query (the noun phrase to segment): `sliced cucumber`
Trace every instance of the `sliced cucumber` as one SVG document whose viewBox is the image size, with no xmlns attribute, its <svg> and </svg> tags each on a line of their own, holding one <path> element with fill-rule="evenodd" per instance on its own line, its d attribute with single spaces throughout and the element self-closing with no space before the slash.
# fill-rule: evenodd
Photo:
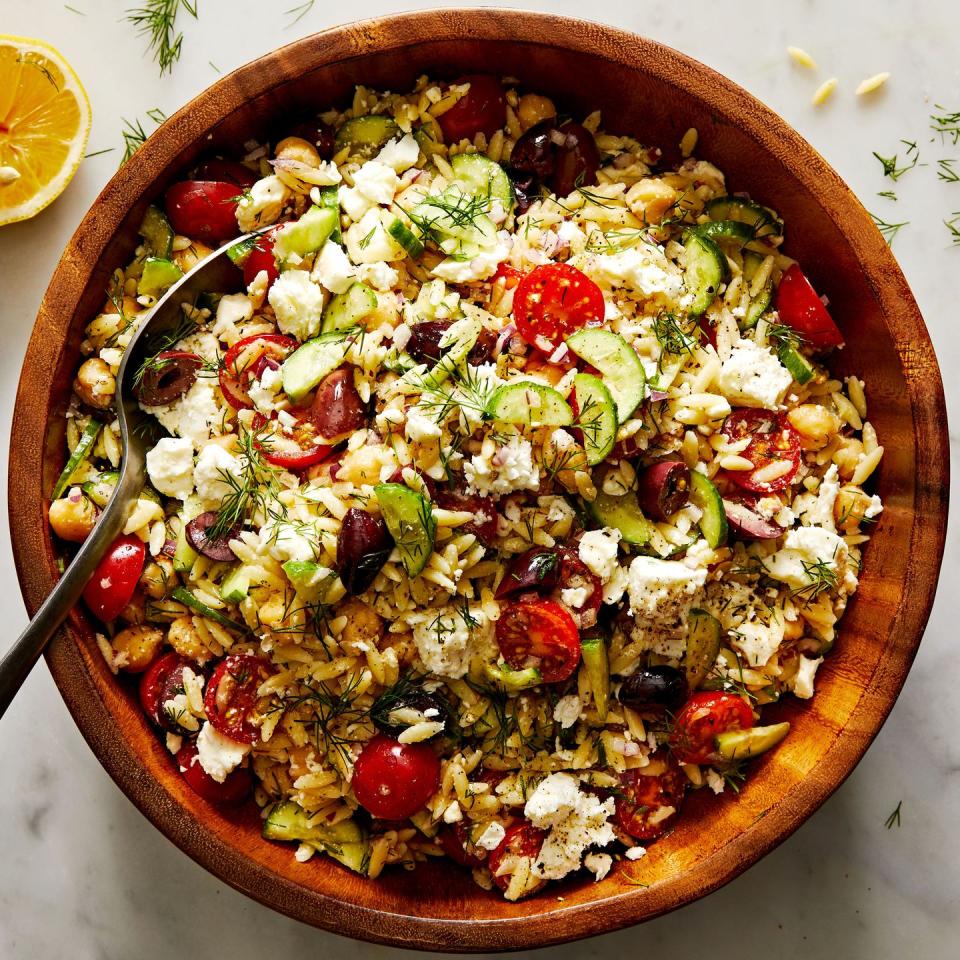
<svg viewBox="0 0 960 960">
<path fill-rule="evenodd" d="M 506 384 L 498 388 L 491 396 L 486 406 L 486 411 L 489 416 L 500 422 L 528 426 L 534 428 L 546 426 L 570 426 L 573 422 L 573 414 L 569 405 L 556 390 L 532 381 L 520 381 Z"/>
<path fill-rule="evenodd" d="M 241 563 L 225 577 L 221 584 L 220 595 L 225 602 L 237 604 L 246 598 L 249 592 L 250 584 L 250 576 L 248 568 Z"/>
<path fill-rule="evenodd" d="M 104 424 L 91 419 L 85 427 L 78 441 L 56 483 L 51 494 L 51 499 L 55 500 L 60 498 L 69 485 L 72 476 L 88 457 Z"/>
<path fill-rule="evenodd" d="M 496 228 L 488 216 L 478 211 L 475 199 L 456 183 L 439 196 L 429 196 L 408 213 L 409 218 L 425 237 L 429 237 L 446 254 L 461 259 L 471 259 L 483 251 L 492 249 L 496 244 Z"/>
<path fill-rule="evenodd" d="M 751 301 L 746 311 L 741 327 L 742 330 L 747 330 L 755 327 L 762 315 L 767 311 L 772 301 L 772 285 L 768 284 Z"/>
<path fill-rule="evenodd" d="M 279 228 L 274 235 L 274 252 L 277 262 L 282 264 L 294 255 L 302 258 L 318 251 L 328 239 L 339 224 L 339 213 L 332 208 L 313 205 L 300 218 Z"/>
<path fill-rule="evenodd" d="M 137 285 L 137 295 L 158 297 L 184 275 L 181 269 L 170 260 L 152 257 L 147 257 L 143 265 L 143 270 Z"/>
<path fill-rule="evenodd" d="M 728 532 L 728 524 L 721 496 L 711 481 L 697 470 L 690 470 L 690 499 L 702 512 L 699 525 L 702 534 L 711 548 L 716 549 L 726 544 Z"/>
<path fill-rule="evenodd" d="M 741 760 L 753 758 L 769 750 L 783 740 L 790 731 L 790 722 L 783 722 L 744 730 L 733 730 L 718 734 L 715 738 L 715 743 L 718 753 L 727 760 Z"/>
<path fill-rule="evenodd" d="M 251 236 L 234 244 L 227 249 L 226 254 L 232 263 L 237 266 L 242 268 L 254 247 L 258 238 L 257 236 Z"/>
<path fill-rule="evenodd" d="M 783 232 L 783 223 L 773 210 L 745 199 L 731 196 L 722 196 L 709 201 L 706 206 L 706 213 L 714 220 L 736 220 L 747 224 L 753 229 L 753 239 L 774 235 L 779 237 Z"/>
<path fill-rule="evenodd" d="M 318 337 L 305 343 L 286 358 L 281 366 L 281 371 L 283 390 L 295 403 L 301 399 L 323 379 L 343 362 L 350 342 L 342 331 L 322 334 Z"/>
<path fill-rule="evenodd" d="M 623 424 L 636 409 L 644 397 L 646 385 L 644 368 L 637 354 L 622 337 L 608 330 L 596 329 L 582 329 L 566 339 L 567 346 L 579 357 L 601 372 L 603 383 L 615 402 L 618 423 Z"/>
<path fill-rule="evenodd" d="M 686 651 L 683 664 L 689 688 L 693 690 L 700 686 L 714 665 L 720 652 L 722 636 L 722 627 L 719 621 L 705 610 L 693 609 L 690 613 Z"/>
<path fill-rule="evenodd" d="M 441 342 L 444 352 L 440 360 L 424 375 L 413 369 L 404 376 L 404 380 L 419 392 L 434 390 L 449 378 L 451 374 L 464 362 L 476 343 L 482 329 L 482 321 L 477 317 L 469 316 L 455 322 L 446 332 Z"/>
<path fill-rule="evenodd" d="M 375 291 L 367 285 L 359 281 L 354 283 L 344 292 L 334 295 L 323 311 L 321 331 L 325 333 L 340 331 L 357 326 L 365 318 L 377 309 L 377 297 Z"/>
<path fill-rule="evenodd" d="M 483 154 L 477 153 L 465 153 L 453 157 L 451 164 L 456 180 L 466 192 L 475 197 L 488 197 L 489 201 L 498 200 L 505 213 L 509 213 L 514 203 L 514 193 L 511 181 L 501 166 Z"/>
<path fill-rule="evenodd" d="M 336 223 L 330 237 L 334 242 L 338 244 L 342 242 L 342 236 L 340 220 L 339 195 L 339 187 L 335 185 L 319 187 L 319 207 L 332 210 L 336 216 Z"/>
<path fill-rule="evenodd" d="M 484 673 L 488 681 L 506 693 L 513 694 L 540 685 L 543 681 L 539 670 L 533 667 L 517 670 L 504 663 L 484 663 Z"/>
<path fill-rule="evenodd" d="M 306 812 L 298 805 L 290 801 L 281 801 L 270 807 L 262 827 L 262 834 L 265 839 L 288 842 L 296 841 L 309 843 L 357 873 L 364 874 L 369 850 L 368 836 L 365 830 L 352 820 L 347 820 L 331 825 L 322 824 L 311 826 Z"/>
<path fill-rule="evenodd" d="M 580 373 L 574 379 L 573 387 L 578 410 L 576 424 L 582 431 L 585 451 L 588 464 L 592 466 L 603 462 L 614 446 L 618 425 L 616 406 L 611 393 L 600 379 L 590 374 Z"/>
<path fill-rule="evenodd" d="M 198 613 L 202 616 L 230 629 L 244 633 L 248 632 L 246 626 L 232 620 L 202 601 L 184 587 L 177 587 L 171 593 L 172 598 Z"/>
<path fill-rule="evenodd" d="M 395 542 L 408 576 L 417 576 L 425 567 L 433 550 L 436 526 L 430 502 L 419 493 L 400 483 L 385 483 L 374 486 L 374 493 L 377 498 L 384 521 Z"/>
<path fill-rule="evenodd" d="M 443 151 L 442 140 L 442 132 L 437 121 L 432 118 L 427 118 L 414 132 L 414 137 L 424 155 L 429 158 L 432 154 Z"/>
<path fill-rule="evenodd" d="M 373 157 L 383 145 L 400 134 L 400 129 L 394 120 L 383 115 L 367 115 L 348 120 L 337 133 L 335 139 L 335 150 L 339 153 L 344 147 L 349 147 L 349 155 L 364 158 Z"/>
<path fill-rule="evenodd" d="M 714 240 L 732 240 L 742 245 L 751 241 L 755 238 L 754 230 L 751 225 L 737 220 L 718 220 L 704 223 L 693 228 L 696 233 Z"/>
<path fill-rule="evenodd" d="M 642 546 L 648 542 L 651 534 L 651 523 L 645 518 L 634 491 L 621 496 L 614 496 L 599 492 L 595 500 L 588 505 L 588 511 L 599 524 L 619 530 L 623 542 L 635 546 Z"/>
<path fill-rule="evenodd" d="M 167 217 L 158 207 L 152 205 L 147 208 L 138 231 L 139 235 L 144 239 L 149 255 L 156 258 L 169 259 L 171 255 L 174 236 L 174 231 Z"/>
<path fill-rule="evenodd" d="M 184 502 L 181 517 L 182 522 L 177 538 L 173 560 L 174 570 L 179 573 L 186 573 L 191 570 L 198 556 L 187 538 L 186 529 L 188 523 L 203 511 L 202 503 L 196 494 L 191 494 Z"/>
<path fill-rule="evenodd" d="M 684 248 L 684 283 L 687 290 L 692 296 L 692 302 L 689 308 L 689 314 L 694 317 L 703 314 L 715 299 L 728 269 L 726 258 L 714 240 L 693 230 L 688 230 L 683 234 L 682 241 Z"/>
<path fill-rule="evenodd" d="M 608 654 L 605 640 L 603 636 L 598 635 L 582 638 L 582 657 L 598 718 L 602 722 L 606 720 L 608 710 L 610 686 L 610 675 Z"/>
<path fill-rule="evenodd" d="M 329 568 L 312 561 L 301 561 L 289 560 L 282 564 L 284 572 L 294 588 L 295 592 L 300 599 L 307 603 L 315 603 L 324 600 L 334 578 L 333 571 Z"/>
<path fill-rule="evenodd" d="M 778 347 L 777 354 L 780 361 L 798 384 L 805 385 L 814 377 L 815 371 L 811 363 L 797 349 L 793 344 L 783 343 Z"/>
<path fill-rule="evenodd" d="M 119 479 L 119 471 L 103 471 L 95 479 L 83 483 L 81 488 L 86 496 L 100 508 L 104 508 L 111 498 Z"/>
<path fill-rule="evenodd" d="M 424 244 L 421 238 L 399 218 L 395 218 L 387 228 L 390 235 L 407 253 L 410 257 L 415 259 L 420 257 L 424 250 Z"/>
</svg>

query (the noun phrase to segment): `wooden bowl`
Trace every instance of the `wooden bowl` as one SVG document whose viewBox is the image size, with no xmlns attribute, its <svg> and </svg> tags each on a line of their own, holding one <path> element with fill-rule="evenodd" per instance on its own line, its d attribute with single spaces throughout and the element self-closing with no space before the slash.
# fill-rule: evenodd
<svg viewBox="0 0 960 960">
<path fill-rule="evenodd" d="M 33 613 L 56 581 L 56 552 L 46 520 L 47 497 L 64 461 L 62 420 L 84 326 L 101 307 L 110 268 L 129 260 L 143 209 L 201 155 L 283 128 L 282 119 L 347 100 L 355 83 L 404 90 L 422 73 L 451 78 L 466 72 L 495 70 L 548 95 L 576 116 L 602 107 L 605 127 L 672 150 L 691 125 L 700 131 L 698 153 L 726 172 L 730 191 L 743 190 L 780 211 L 788 226 L 787 251 L 801 261 L 847 335 L 849 345 L 834 361 L 838 374 L 858 372 L 867 379 L 871 418 L 886 449 L 878 486 L 886 506 L 868 549 L 859 593 L 847 612 L 836 647 L 819 673 L 815 699 L 783 703 L 770 713 L 793 722 L 793 733 L 774 753 L 756 763 L 740 796 L 694 796 L 676 830 L 636 863 L 625 863 L 603 882 L 571 882 L 547 895 L 512 904 L 475 886 L 462 870 L 444 862 L 366 881 L 324 858 L 297 864 L 290 847 L 261 840 L 254 810 L 224 814 L 205 804 L 184 784 L 134 699 L 131 688 L 111 676 L 92 638 L 92 625 L 79 609 L 47 652 L 48 665 L 77 724 L 108 772 L 145 815 L 184 851 L 230 885 L 293 917 L 351 937 L 423 949 L 478 951 L 544 946 L 623 927 L 664 913 L 717 889 L 782 841 L 816 810 L 849 774 L 891 710 L 914 656 L 933 600 L 945 533 L 948 467 L 946 420 L 940 374 L 924 324 L 901 272 L 863 207 L 825 161 L 782 120 L 731 82 L 669 48 L 608 27 L 529 12 L 474 9 L 415 13 L 328 30 L 267 55 L 219 81 L 167 121 L 106 187 L 70 242 L 42 303 L 24 364 L 14 417 L 9 485 L 14 552 L 26 605 Z"/>
</svg>

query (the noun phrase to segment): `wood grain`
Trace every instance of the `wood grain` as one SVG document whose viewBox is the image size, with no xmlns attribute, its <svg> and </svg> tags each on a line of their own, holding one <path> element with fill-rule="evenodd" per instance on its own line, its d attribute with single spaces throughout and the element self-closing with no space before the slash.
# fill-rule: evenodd
<svg viewBox="0 0 960 960">
<path fill-rule="evenodd" d="M 887 506 L 866 554 L 862 589 L 846 614 L 837 646 L 820 671 L 816 699 L 779 705 L 774 712 L 794 723 L 794 732 L 774 754 L 761 760 L 740 797 L 695 797 L 675 832 L 603 882 L 567 883 L 560 904 L 554 894 L 512 905 L 478 889 L 460 869 L 441 862 L 367 882 L 323 858 L 299 865 L 289 848 L 261 841 L 253 810 L 224 817 L 186 788 L 125 685 L 112 678 L 92 640 L 91 625 L 79 611 L 49 650 L 48 665 L 79 728 L 109 773 L 146 816 L 185 852 L 236 888 L 292 916 L 343 935 L 420 949 L 483 951 L 543 946 L 622 927 L 676 908 L 725 884 L 794 831 L 848 775 L 877 732 L 896 699 L 918 646 L 934 596 L 945 534 L 948 480 L 946 421 L 940 374 L 923 321 L 899 268 L 859 202 L 824 160 L 778 117 L 728 80 L 669 48 L 601 25 L 524 12 L 477 9 L 415 13 L 333 29 L 287 46 L 225 77 L 169 119 L 105 188 L 65 250 L 40 309 L 24 365 L 14 414 L 9 490 L 10 518 L 18 572 L 28 609 L 35 610 L 56 580 L 55 554 L 45 519 L 46 497 L 63 463 L 63 412 L 84 326 L 100 307 L 110 267 L 128 260 L 143 209 L 198 156 L 277 129 L 278 120 L 346 101 L 355 83 L 402 90 L 422 73 L 445 77 L 492 67 L 553 98 L 574 116 L 601 107 L 605 127 L 672 150 L 688 126 L 700 130 L 698 154 L 716 163 L 728 175 L 728 186 L 776 207 L 788 225 L 787 252 L 801 260 L 849 338 L 837 368 L 866 376 L 873 421 L 887 450 L 878 485 Z"/>
</svg>

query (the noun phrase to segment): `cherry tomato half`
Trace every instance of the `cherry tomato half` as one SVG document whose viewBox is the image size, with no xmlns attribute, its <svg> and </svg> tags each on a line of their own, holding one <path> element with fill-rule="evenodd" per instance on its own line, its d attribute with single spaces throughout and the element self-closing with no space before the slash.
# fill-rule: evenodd
<svg viewBox="0 0 960 960">
<path fill-rule="evenodd" d="M 651 840 L 662 835 L 679 813 L 685 794 L 687 779 L 674 760 L 665 772 L 658 775 L 643 775 L 642 770 L 629 770 L 620 774 L 620 788 L 616 799 L 615 818 L 618 825 L 637 840 Z"/>
<path fill-rule="evenodd" d="M 580 270 L 566 263 L 551 263 L 536 267 L 520 281 L 514 296 L 514 316 L 518 331 L 528 343 L 549 354 L 571 334 L 582 327 L 602 325 L 604 318 L 604 299 L 600 288 Z"/>
<path fill-rule="evenodd" d="M 469 836 L 466 828 L 461 821 L 450 826 L 444 826 L 437 835 L 443 849 L 449 858 L 462 866 L 472 869 L 483 865 L 485 861 L 483 857 L 486 853 L 482 848 L 475 848 L 471 845 L 468 851 Z"/>
<path fill-rule="evenodd" d="M 236 806 L 243 802 L 252 791 L 253 780 L 248 768 L 239 767 L 228 774 L 223 783 L 219 783 L 207 774 L 200 765 L 196 745 L 191 742 L 184 745 L 176 755 L 175 759 L 180 773 L 189 786 L 207 802 L 220 806 Z"/>
<path fill-rule="evenodd" d="M 296 471 L 302 470 L 321 462 L 329 456 L 333 447 L 322 442 L 316 426 L 312 420 L 306 417 L 297 417 L 293 425 L 289 428 L 282 425 L 279 420 L 270 420 L 258 413 L 251 424 L 256 437 L 255 444 L 257 449 L 261 451 L 266 461 L 285 470 Z"/>
<path fill-rule="evenodd" d="M 115 619 L 132 599 L 144 566 L 146 552 L 143 542 L 133 535 L 120 535 L 110 546 L 97 566 L 83 593 L 83 597 L 91 612 L 103 622 L 109 622 Z"/>
<path fill-rule="evenodd" d="M 777 291 L 776 308 L 782 322 L 795 330 L 815 349 L 822 350 L 841 345 L 845 342 L 842 334 L 810 282 L 797 264 L 792 264 L 782 275 Z"/>
<path fill-rule="evenodd" d="M 219 375 L 220 388 L 230 405 L 237 409 L 254 407 L 247 390 L 253 381 L 261 375 L 268 360 L 279 364 L 299 346 L 294 339 L 278 334 L 263 334 L 242 338 L 227 351 Z"/>
<path fill-rule="evenodd" d="M 507 890 L 513 871 L 498 876 L 501 866 L 507 858 L 524 858 L 535 859 L 539 854 L 546 836 L 545 832 L 525 821 L 513 825 L 507 829 L 504 839 L 489 855 L 488 864 L 494 883 L 502 890 Z"/>
<path fill-rule="evenodd" d="M 267 285 L 268 289 L 279 276 L 279 270 L 274 253 L 274 230 L 270 230 L 257 237 L 243 265 L 244 284 L 249 287 L 261 271 L 265 271 L 267 275 Z"/>
<path fill-rule="evenodd" d="M 242 190 L 236 183 L 219 181 L 189 180 L 173 184 L 167 191 L 165 197 L 166 211 L 171 224 L 178 234 L 215 246 L 239 233 L 236 217 L 237 206 Z"/>
<path fill-rule="evenodd" d="M 456 85 L 470 83 L 469 91 L 457 103 L 438 118 L 446 143 L 455 144 L 464 139 L 473 140 L 477 133 L 483 133 L 488 139 L 506 124 L 506 102 L 502 84 L 494 77 L 487 74 L 471 74 L 455 80 Z"/>
<path fill-rule="evenodd" d="M 802 457 L 800 436 L 783 414 L 763 409 L 735 409 L 727 418 L 722 427 L 722 434 L 731 441 L 739 441 L 749 437 L 751 441 L 741 455 L 753 463 L 754 469 L 747 471 L 731 471 L 727 474 L 734 483 L 744 489 L 755 493 L 770 494 L 785 489 L 794 478 L 800 465 Z M 780 464 L 780 475 L 772 477 L 764 474 L 776 464 Z"/>
<path fill-rule="evenodd" d="M 751 708 L 742 697 L 727 692 L 702 691 L 692 695 L 676 717 L 670 740 L 670 747 L 676 760 L 680 763 L 702 764 L 711 762 L 717 758 L 715 738 L 719 734 L 730 730 L 749 729 L 755 724 Z"/>
<path fill-rule="evenodd" d="M 522 271 L 510 265 L 505 262 L 501 262 L 498 266 L 496 271 L 489 282 L 494 283 L 502 280 L 506 289 L 508 290 L 516 288 L 522 279 L 524 275 Z"/>
<path fill-rule="evenodd" d="M 405 744 L 379 733 L 365 745 L 355 764 L 352 785 L 357 801 L 374 817 L 384 819 L 405 819 L 421 809 L 440 785 L 440 763 L 432 748 L 426 743 Z"/>
<path fill-rule="evenodd" d="M 561 682 L 570 677 L 581 659 L 581 644 L 578 629 L 570 613 L 557 603 L 545 601 L 525 601 L 513 604 L 503 611 L 496 625 L 496 639 L 502 655 L 509 665 L 515 669 L 524 669 L 532 666 L 538 668 L 545 683 Z"/>
<path fill-rule="evenodd" d="M 232 654 L 225 657 L 217 666 L 206 688 L 204 696 L 204 707 L 209 721 L 219 733 L 239 742 L 253 743 L 260 739 L 260 731 L 257 722 L 260 699 L 257 693 L 258 687 L 273 673 L 269 662 L 262 658 L 244 654 Z"/>
<path fill-rule="evenodd" d="M 141 678 L 139 689 L 139 699 L 145 713 L 155 725 L 176 732 L 180 732 L 179 726 L 171 720 L 163 708 L 165 703 L 183 691 L 183 670 L 190 665 L 188 661 L 174 651 L 170 651 L 153 661 Z"/>
<path fill-rule="evenodd" d="M 472 496 L 442 489 L 436 492 L 434 498 L 438 506 L 445 510 L 469 511 L 474 514 L 475 519 L 463 525 L 460 529 L 465 533 L 472 533 L 486 546 L 491 546 L 496 537 L 498 524 L 498 514 L 495 505 L 489 497 Z"/>
</svg>

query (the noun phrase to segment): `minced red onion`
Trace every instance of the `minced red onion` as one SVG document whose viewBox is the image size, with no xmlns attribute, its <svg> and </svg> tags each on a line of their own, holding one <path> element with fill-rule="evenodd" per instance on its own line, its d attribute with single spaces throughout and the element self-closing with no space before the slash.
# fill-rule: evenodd
<svg viewBox="0 0 960 960">
<path fill-rule="evenodd" d="M 539 349 L 548 355 L 554 351 L 554 344 L 544 336 L 539 334 L 535 336 L 534 345 Z"/>
<path fill-rule="evenodd" d="M 659 402 L 668 399 L 669 395 L 668 393 L 660 390 L 651 389 L 648 396 L 648 399 L 653 402 Z"/>
<path fill-rule="evenodd" d="M 502 352 L 505 346 L 511 337 L 516 331 L 515 324 L 511 322 L 503 328 L 499 335 L 495 346 L 493 350 L 493 356 L 498 357 Z"/>
<path fill-rule="evenodd" d="M 566 343 L 562 342 L 550 355 L 548 358 L 548 362 L 553 363 L 559 363 L 564 361 L 568 355 L 569 351 Z"/>
</svg>

